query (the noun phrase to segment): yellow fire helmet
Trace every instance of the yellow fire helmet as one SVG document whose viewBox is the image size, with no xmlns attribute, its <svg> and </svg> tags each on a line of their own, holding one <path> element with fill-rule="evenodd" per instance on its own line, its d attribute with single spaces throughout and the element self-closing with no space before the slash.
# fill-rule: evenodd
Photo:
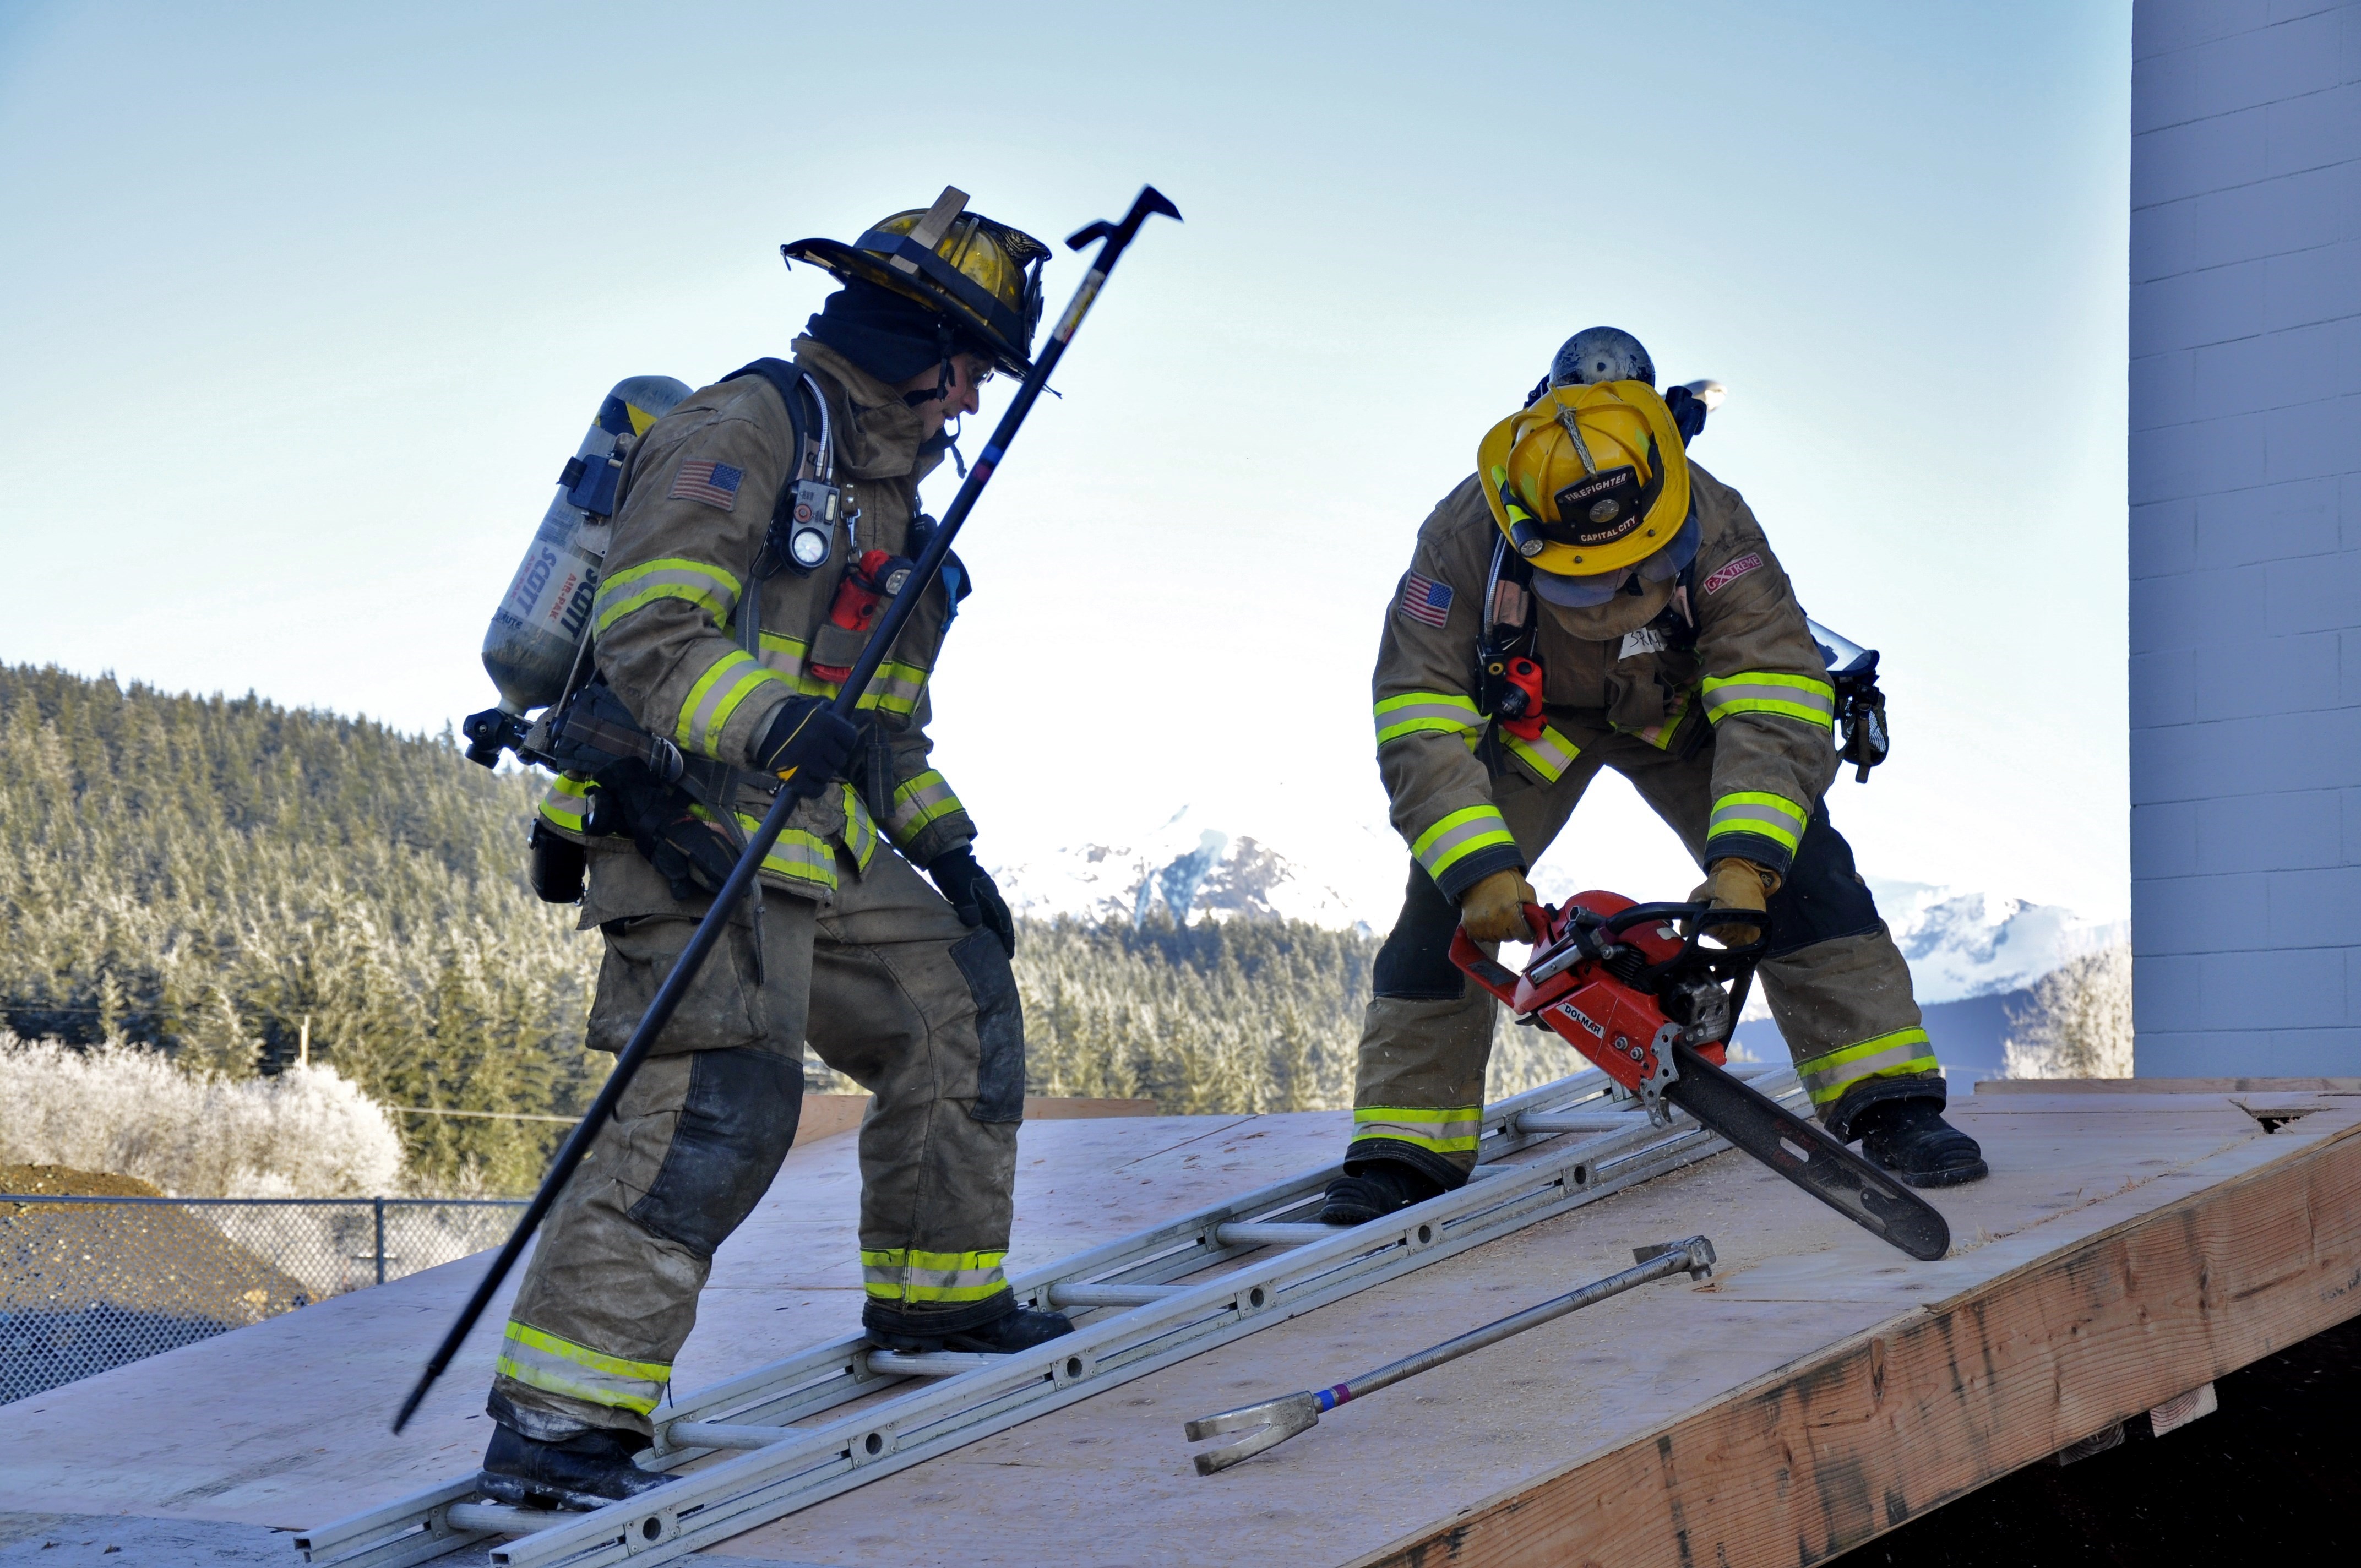
<svg viewBox="0 0 2361 1568">
<path fill-rule="evenodd" d="M 846 281 L 858 278 L 899 292 L 950 317 L 959 327 L 988 346 L 996 367 L 1019 378 L 1030 375 L 1030 344 L 1042 310 L 1040 268 L 1051 253 L 1049 247 L 1030 235 L 965 211 L 966 194 L 948 185 L 930 209 L 903 211 L 880 221 L 851 245 L 818 236 L 781 246 L 782 257 L 810 263 Z"/>
<path fill-rule="evenodd" d="M 1664 399 L 1645 381 L 1629 379 L 1551 389 L 1529 407 L 1496 424 L 1478 444 L 1477 470 L 1496 522 L 1516 550 L 1542 572 L 1581 578 L 1619 572 L 1673 543 L 1687 516 L 1690 494 L 1684 443 Z"/>
</svg>

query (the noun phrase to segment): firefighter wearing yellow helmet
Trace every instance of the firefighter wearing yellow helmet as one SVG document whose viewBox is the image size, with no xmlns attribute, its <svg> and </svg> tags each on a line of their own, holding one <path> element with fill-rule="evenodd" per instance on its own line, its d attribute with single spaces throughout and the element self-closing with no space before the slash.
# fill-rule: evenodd
<svg viewBox="0 0 2361 1568">
<path fill-rule="evenodd" d="M 976 824 L 929 756 L 930 676 L 967 576 L 951 555 L 861 699 L 857 727 L 828 707 L 864 643 L 871 614 L 924 545 L 918 482 L 942 461 L 949 419 L 978 409 L 978 386 L 995 370 L 1027 371 L 1046 246 L 965 209 L 965 195 L 948 189 L 931 207 L 890 216 L 849 246 L 815 238 L 782 247 L 841 280 L 785 360 L 764 359 L 688 396 L 629 444 L 590 622 L 584 700 L 610 731 L 638 727 L 652 754 L 686 757 L 676 784 L 643 767 L 556 780 L 536 822 L 537 854 L 573 857 L 569 897 L 607 947 L 587 1030 L 591 1048 L 615 1050 L 629 1037 L 786 773 L 827 783 L 798 805 L 761 872 L 756 910 L 730 927 L 546 1223 L 507 1324 L 488 1411 L 497 1423 L 478 1482 L 488 1497 L 525 1507 L 593 1508 L 669 1482 L 635 1465 L 717 1248 L 764 1195 L 796 1131 L 806 1045 L 874 1096 L 861 1130 L 862 1328 L 880 1345 L 912 1351 L 1013 1352 L 1071 1331 L 1063 1315 L 1018 1307 L 1003 1273 L 1026 1068 L 1010 910 L 972 851 Z"/>
<path fill-rule="evenodd" d="M 1944 1083 L 1903 960 L 1822 800 L 1839 768 L 1828 660 L 1746 501 L 1688 456 L 1708 404 L 1688 387 L 1660 395 L 1646 351 L 1627 332 L 1594 327 L 1567 340 L 1543 385 L 1477 442 L 1477 468 L 1427 519 L 1387 617 L 1373 684 L 1378 766 L 1412 861 L 1403 910 L 1377 959 L 1360 1051 L 1354 1134 L 1321 1218 L 1358 1224 L 1466 1182 L 1477 1158 L 1495 1004 L 1446 956 L 1455 925 L 1482 943 L 1531 939 L 1523 906 L 1540 902 L 1525 873 L 1558 835 L 1592 778 L 1611 768 L 1671 827 L 1708 876 L 1692 898 L 1763 914 L 1763 987 L 1823 1124 L 1914 1186 L 1976 1180 L 1987 1171 L 1974 1140 L 1944 1121 Z M 1751 942 L 1756 932 L 1733 927 L 1724 939 Z"/>
</svg>

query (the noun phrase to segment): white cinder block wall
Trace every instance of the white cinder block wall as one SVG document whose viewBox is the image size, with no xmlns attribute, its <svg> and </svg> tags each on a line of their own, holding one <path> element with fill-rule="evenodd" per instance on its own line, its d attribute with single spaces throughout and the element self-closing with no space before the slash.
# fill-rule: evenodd
<svg viewBox="0 0 2361 1568">
<path fill-rule="evenodd" d="M 2137 1071 L 2144 1076 L 2361 1074 L 2361 0 L 2136 0 L 2133 35 L 2129 376 L 2131 827 Z"/>
</svg>

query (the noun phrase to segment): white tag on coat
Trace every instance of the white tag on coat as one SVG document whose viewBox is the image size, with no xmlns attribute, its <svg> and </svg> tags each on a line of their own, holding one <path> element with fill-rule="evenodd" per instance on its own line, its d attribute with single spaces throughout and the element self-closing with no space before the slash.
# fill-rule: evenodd
<svg viewBox="0 0 2361 1568">
<path fill-rule="evenodd" d="M 1668 645 L 1665 631 L 1661 628 L 1650 626 L 1627 634 L 1622 639 L 1618 660 L 1629 659 L 1642 654 L 1662 651 Z"/>
</svg>

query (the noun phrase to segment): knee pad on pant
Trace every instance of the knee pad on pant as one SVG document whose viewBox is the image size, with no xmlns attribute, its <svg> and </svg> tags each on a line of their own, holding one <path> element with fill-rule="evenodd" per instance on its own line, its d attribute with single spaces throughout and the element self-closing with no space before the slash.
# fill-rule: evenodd
<svg viewBox="0 0 2361 1568">
<path fill-rule="evenodd" d="M 708 1259 L 752 1211 L 769 1188 L 795 1136 L 803 1091 L 802 1065 L 795 1059 L 763 1050 L 743 1048 L 694 1052 L 689 1088 L 657 1179 L 628 1212 L 633 1223 Z"/>
<path fill-rule="evenodd" d="M 1824 804 L 1817 807 L 1800 840 L 1795 860 L 1779 892 L 1768 899 L 1769 943 L 1766 957 L 1776 959 L 1824 941 L 1875 930 L 1881 920 L 1872 894 L 1857 873 L 1850 844 L 1832 826 Z"/>
<path fill-rule="evenodd" d="M 979 1051 L 977 1095 L 969 1113 L 975 1120 L 986 1123 L 1010 1123 L 1022 1121 L 1026 1070 L 1025 1045 L 1021 1004 L 1009 959 L 998 936 L 985 927 L 952 944 L 949 953 L 966 981 L 976 1006 Z"/>
<path fill-rule="evenodd" d="M 1422 869 L 1414 865 L 1401 912 L 1373 965 L 1373 995 L 1407 1000 L 1457 1000 L 1465 994 L 1466 978 L 1449 957 L 1449 947 L 1459 922 L 1459 911 Z"/>
</svg>

